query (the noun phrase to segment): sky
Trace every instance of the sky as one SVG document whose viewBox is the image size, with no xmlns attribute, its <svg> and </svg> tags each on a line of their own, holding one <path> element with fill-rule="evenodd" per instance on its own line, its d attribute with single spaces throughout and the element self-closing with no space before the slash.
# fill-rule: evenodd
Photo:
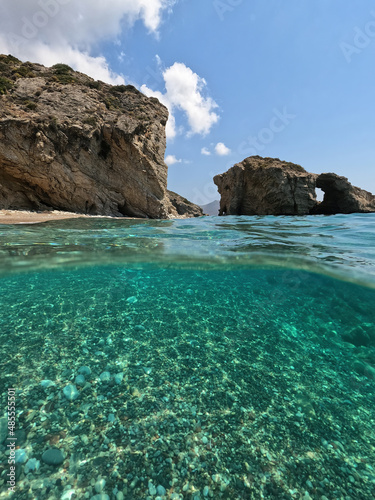
<svg viewBox="0 0 375 500">
<path fill-rule="evenodd" d="M 375 5 L 372 0 L 177 0 L 22 0 L 0 0 L 0 53 L 10 53 L 24 61 L 39 62 L 48 66 L 62 62 L 97 79 L 116 84 L 132 84 L 149 96 L 156 96 L 169 108 L 170 116 L 167 126 L 166 162 L 169 167 L 168 188 L 199 204 L 205 204 L 220 197 L 211 178 L 251 155 L 275 157 L 302 165 L 307 170 L 314 173 L 333 172 L 348 177 L 351 183 L 375 193 Z"/>
</svg>

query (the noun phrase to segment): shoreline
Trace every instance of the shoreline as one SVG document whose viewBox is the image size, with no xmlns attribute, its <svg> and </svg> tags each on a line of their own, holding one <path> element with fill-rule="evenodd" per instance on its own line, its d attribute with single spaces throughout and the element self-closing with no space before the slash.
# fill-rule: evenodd
<svg viewBox="0 0 375 500">
<path fill-rule="evenodd" d="M 0 209 L 0 224 L 6 225 L 19 224 L 34 224 L 38 223 L 68 219 L 81 218 L 122 219 L 136 219 L 131 217 L 116 217 L 100 215 L 93 215 L 81 214 L 73 212 L 60 211 L 56 210 L 51 211 L 35 212 L 23 210 L 14 210 Z"/>
</svg>

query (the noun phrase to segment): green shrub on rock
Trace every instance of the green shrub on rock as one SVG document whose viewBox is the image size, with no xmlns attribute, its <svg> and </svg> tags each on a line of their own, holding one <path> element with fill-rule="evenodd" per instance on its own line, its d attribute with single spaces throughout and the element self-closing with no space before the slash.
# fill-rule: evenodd
<svg viewBox="0 0 375 500">
<path fill-rule="evenodd" d="M 0 95 L 4 95 L 5 94 L 13 87 L 14 83 L 10 80 L 4 77 L 1 77 L 0 75 Z"/>
<path fill-rule="evenodd" d="M 31 78 L 35 77 L 35 75 L 30 68 L 26 65 L 22 65 L 17 68 L 13 69 L 12 74 L 17 78 L 23 77 L 24 78 Z"/>
<path fill-rule="evenodd" d="M 53 71 L 53 80 L 58 82 L 62 84 L 69 84 L 77 82 L 77 80 L 72 74 L 74 71 L 70 66 L 65 64 L 59 63 L 60 64 L 56 64 L 51 68 Z"/>
<path fill-rule="evenodd" d="M 59 63 L 54 65 L 53 65 L 51 69 L 52 69 L 54 73 L 60 75 L 64 74 L 68 74 L 72 72 L 73 70 L 70 66 L 66 64 Z"/>
<path fill-rule="evenodd" d="M 139 93 L 139 91 L 132 85 L 115 85 L 110 88 L 110 92 L 113 93 L 121 93 L 128 92 Z"/>
</svg>

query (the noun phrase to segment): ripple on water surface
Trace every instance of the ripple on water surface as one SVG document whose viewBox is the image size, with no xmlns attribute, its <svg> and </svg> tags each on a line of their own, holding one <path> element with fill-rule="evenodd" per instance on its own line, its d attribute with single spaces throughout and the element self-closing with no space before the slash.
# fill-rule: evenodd
<svg viewBox="0 0 375 500">
<path fill-rule="evenodd" d="M 127 265 L 132 263 L 165 264 L 172 266 L 239 267 L 257 266 L 288 267 L 333 274 L 341 279 L 359 280 L 375 287 L 375 214 L 354 214 L 352 215 L 290 217 L 259 216 L 255 217 L 204 217 L 196 219 L 174 220 L 153 220 L 76 219 L 29 225 L 0 225 L 1 244 L 0 249 L 1 265 L 0 272 L 6 273 L 12 270 L 46 268 L 73 265 L 101 265 L 115 263 Z"/>
</svg>

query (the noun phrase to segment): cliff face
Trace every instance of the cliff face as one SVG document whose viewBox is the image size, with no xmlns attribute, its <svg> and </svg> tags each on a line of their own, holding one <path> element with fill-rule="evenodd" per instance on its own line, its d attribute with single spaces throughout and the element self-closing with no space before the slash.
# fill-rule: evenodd
<svg viewBox="0 0 375 500">
<path fill-rule="evenodd" d="M 347 178 L 339 176 L 333 173 L 324 173 L 319 175 L 307 172 L 301 166 L 276 159 L 252 156 L 235 165 L 226 172 L 214 177 L 214 181 L 221 196 L 219 215 L 295 215 L 348 213 L 369 212 L 375 212 L 375 196 L 368 192 L 351 185 Z M 323 202 L 317 202 L 315 187 L 321 188 L 325 192 Z"/>
<path fill-rule="evenodd" d="M 167 167 L 164 162 L 165 144 L 165 127 L 168 116 L 168 110 L 155 98 L 148 98 L 131 86 L 112 86 L 96 81 L 62 64 L 49 68 L 36 64 L 22 63 L 11 56 L 0 56 L 0 208 L 38 210 L 51 208 L 82 213 L 123 216 L 166 218 L 178 215 L 167 194 Z"/>
<path fill-rule="evenodd" d="M 258 156 L 250 157 L 235 165 L 226 172 L 214 177 L 214 181 L 221 195 L 219 215 L 300 215 L 308 213 L 316 205 L 315 182 L 316 176 L 307 172 L 298 165 L 270 158 L 262 158 Z"/>
</svg>

